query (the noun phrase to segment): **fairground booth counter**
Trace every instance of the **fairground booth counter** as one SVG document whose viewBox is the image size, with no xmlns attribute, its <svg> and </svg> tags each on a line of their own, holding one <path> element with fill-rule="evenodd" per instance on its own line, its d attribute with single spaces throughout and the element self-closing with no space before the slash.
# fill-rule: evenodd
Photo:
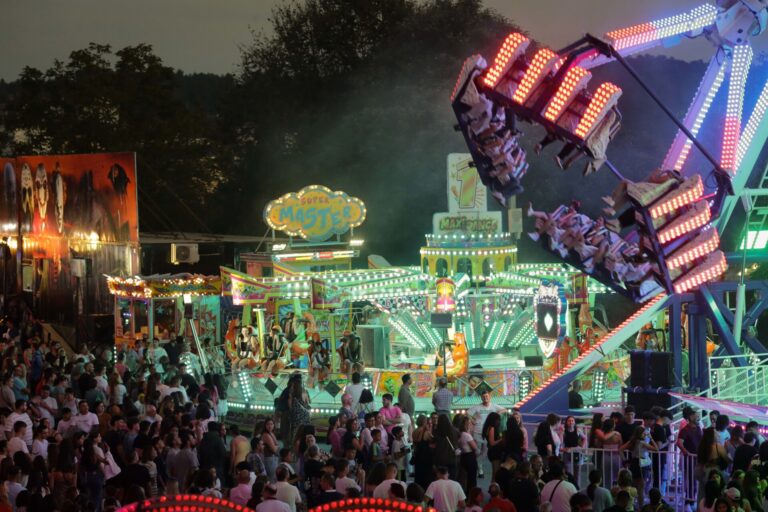
<svg viewBox="0 0 768 512">
<path fill-rule="evenodd" d="M 166 342 L 181 334 L 187 339 L 204 340 L 208 337 L 215 342 L 220 336 L 220 306 L 221 280 L 219 276 L 208 276 L 187 274 L 124 277 L 106 276 L 108 288 L 114 297 L 115 333 L 115 343 L 118 348 L 124 345 L 132 346 L 136 340 L 157 338 L 161 342 Z"/>
</svg>

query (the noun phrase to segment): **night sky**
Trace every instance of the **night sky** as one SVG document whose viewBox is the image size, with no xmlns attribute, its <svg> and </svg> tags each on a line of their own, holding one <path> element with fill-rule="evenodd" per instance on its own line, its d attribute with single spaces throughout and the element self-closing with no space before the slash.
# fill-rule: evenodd
<svg viewBox="0 0 768 512">
<path fill-rule="evenodd" d="M 57 0 L 37 0 L 30 2 L 0 0 L 5 25 L 0 32 L 0 47 L 4 56 L 0 63 L 0 79 L 13 80 L 25 65 L 46 69 L 56 59 L 65 59 L 72 50 L 86 47 L 89 42 L 108 43 L 118 48 L 139 43 L 150 43 L 166 64 L 186 72 L 236 73 L 239 60 L 239 46 L 250 41 L 250 30 L 269 30 L 268 20 L 272 7 L 281 2 L 274 0 L 162 0 L 134 0 L 130 2 L 111 0 L 79 0 L 72 2 Z M 693 0 L 517 0 L 486 0 L 486 4 L 518 23 L 537 39 L 554 48 L 564 45 L 588 31 L 600 35 L 610 30 L 671 15 L 693 8 L 705 2 Z M 703 58 L 710 54 L 705 42 L 687 42 L 681 47 L 664 51 L 669 55 L 689 60 Z M 761 36 L 757 42 L 756 51 L 768 51 L 768 36 Z"/>
</svg>

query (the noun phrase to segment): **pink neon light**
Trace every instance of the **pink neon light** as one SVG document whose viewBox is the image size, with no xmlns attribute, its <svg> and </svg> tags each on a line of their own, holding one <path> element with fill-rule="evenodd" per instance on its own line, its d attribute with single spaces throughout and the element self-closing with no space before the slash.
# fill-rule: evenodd
<svg viewBox="0 0 768 512">
<path fill-rule="evenodd" d="M 558 54 L 547 48 L 543 48 L 538 50 L 525 73 L 520 83 L 512 97 L 512 100 L 521 105 L 525 102 L 531 92 L 542 80 L 554 60 L 559 58 Z"/>
<path fill-rule="evenodd" d="M 719 236 L 716 230 L 710 227 L 697 236 L 697 237 L 680 248 L 669 258 L 666 260 L 668 269 L 673 270 L 688 264 L 695 260 L 708 254 L 714 251 L 718 248 L 720 241 Z"/>
<path fill-rule="evenodd" d="M 550 121 L 555 122 L 562 114 L 577 93 L 579 87 L 586 83 L 592 76 L 590 72 L 579 66 L 576 66 L 569 69 L 565 75 L 561 84 L 545 110 L 544 117 Z"/>
<path fill-rule="evenodd" d="M 660 243 L 665 244 L 689 232 L 699 228 L 707 224 L 711 218 L 711 214 L 709 206 L 705 201 L 699 201 L 692 209 L 675 219 L 667 226 L 658 232 L 658 236 Z"/>
<path fill-rule="evenodd" d="M 606 36 L 613 41 L 613 45 L 615 49 L 620 50 L 629 47 L 647 43 L 656 39 L 656 27 L 651 23 L 644 23 L 606 33 Z"/>
<path fill-rule="evenodd" d="M 495 58 L 493 66 L 488 71 L 482 82 L 488 87 L 493 88 L 498 84 L 501 77 L 506 70 L 515 51 L 523 44 L 527 44 L 529 39 L 520 33 L 512 32 L 506 39 Z"/>
<path fill-rule="evenodd" d="M 708 282 L 715 280 L 724 274 L 727 269 L 727 264 L 725 256 L 722 251 L 718 251 L 710 254 L 702 264 L 695 267 L 694 269 L 675 281 L 674 288 L 676 293 L 682 293 L 688 291 Z"/>
<path fill-rule="evenodd" d="M 724 130 L 722 146 L 721 167 L 735 173 L 737 151 L 739 136 L 741 119 L 730 116 L 726 116 L 724 124 Z"/>
<path fill-rule="evenodd" d="M 703 183 L 700 175 L 697 174 L 676 189 L 663 196 L 650 210 L 651 216 L 655 219 L 672 212 L 686 205 L 697 201 L 703 195 Z"/>
<path fill-rule="evenodd" d="M 600 119 L 605 115 L 608 106 L 615 102 L 622 93 L 621 89 L 613 83 L 605 82 L 599 86 L 593 95 L 588 106 L 577 127 L 574 134 L 583 139 L 590 133 Z"/>
</svg>

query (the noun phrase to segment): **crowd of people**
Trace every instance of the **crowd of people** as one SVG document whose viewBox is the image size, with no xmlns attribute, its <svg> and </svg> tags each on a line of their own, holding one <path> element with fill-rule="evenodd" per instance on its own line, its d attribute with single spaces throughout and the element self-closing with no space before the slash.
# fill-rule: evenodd
<svg viewBox="0 0 768 512">
<path fill-rule="evenodd" d="M 324 426 L 312 421 L 304 374 L 294 372 L 276 400 L 275 415 L 258 418 L 254 425 L 223 424 L 226 385 L 210 374 L 198 375 L 199 367 L 183 340 L 162 346 L 155 341 L 93 355 L 85 345 L 69 357 L 62 346 L 43 337 L 41 326 L 32 320 L 0 325 L 2 384 L 0 388 L 0 480 L 0 511 L 108 511 L 148 497 L 186 493 L 222 497 L 260 512 L 301 510 L 348 497 L 371 496 L 434 506 L 438 511 L 595 512 L 641 511 L 662 512 L 670 508 L 662 498 L 672 486 L 684 486 L 680 495 L 691 510 L 726 512 L 752 512 L 763 508 L 768 480 L 768 447 L 756 423 L 738 426 L 722 415 L 710 414 L 704 429 L 696 410 L 686 409 L 679 430 L 673 431 L 670 411 L 655 408 L 636 417 L 632 406 L 606 417 L 596 413 L 590 425 L 551 414 L 529 433 L 519 412 L 494 404 L 488 391 L 481 393 L 481 403 L 454 415 L 453 395 L 444 379 L 438 379 L 431 414 L 416 414 L 410 376 L 405 374 L 397 396 L 383 395 L 380 408 L 356 372 L 342 392 L 340 410 Z"/>
</svg>

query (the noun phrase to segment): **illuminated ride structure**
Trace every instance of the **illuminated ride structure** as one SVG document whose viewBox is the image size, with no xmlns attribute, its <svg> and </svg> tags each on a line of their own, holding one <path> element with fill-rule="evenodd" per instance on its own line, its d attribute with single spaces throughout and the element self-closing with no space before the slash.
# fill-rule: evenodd
<svg viewBox="0 0 768 512">
<path fill-rule="evenodd" d="M 557 52 L 544 47 L 534 49 L 525 34 L 511 33 L 491 63 L 476 54 L 465 61 L 450 100 L 481 181 L 504 207 L 508 199 L 522 191 L 522 180 L 528 170 L 527 155 L 520 143 L 520 121 L 543 126 L 548 134 L 536 147 L 536 153 L 551 143 L 561 144 L 555 160 L 564 169 L 582 157 L 586 159 L 585 175 L 606 166 L 620 183 L 608 203 L 607 216 L 593 220 L 578 211 L 578 204 L 564 205 L 552 213 L 528 212 L 537 218 L 534 238 L 540 240 L 548 250 L 601 283 L 643 305 L 635 314 L 517 404 L 525 412 L 564 411 L 567 385 L 666 308 L 676 384 L 681 385 L 682 346 L 689 346 L 690 387 L 707 389 L 706 320 L 710 320 L 721 341 L 719 351 L 733 356 L 732 365 L 746 365 L 742 352 L 765 353 L 765 348 L 744 329 L 767 307 L 758 295 L 768 293 L 768 283 L 714 283 L 728 270 L 719 239 L 741 197 L 750 212 L 753 196 L 763 196 L 745 188 L 768 136 L 768 83 L 763 87 L 749 117 L 743 123 L 745 89 L 753 55 L 750 39 L 764 31 L 768 22 L 768 8 L 762 0 L 725 0 L 702 5 L 682 14 L 609 32 L 602 38 L 588 35 Z M 607 147 L 622 123 L 618 105 L 623 90 L 610 82 L 590 86 L 591 69 L 616 60 L 679 128 L 659 169 L 652 172 L 644 182 L 632 183 L 608 160 Z M 624 59 L 632 54 L 697 36 L 712 42 L 715 51 L 684 120 L 678 120 Z M 727 83 L 727 105 L 718 157 L 696 139 L 716 94 Z M 685 164 L 694 145 L 713 167 L 705 173 Z M 758 299 L 745 315 L 745 289 L 753 290 Z M 736 313 L 726 307 L 728 292 L 737 292 Z"/>
</svg>

